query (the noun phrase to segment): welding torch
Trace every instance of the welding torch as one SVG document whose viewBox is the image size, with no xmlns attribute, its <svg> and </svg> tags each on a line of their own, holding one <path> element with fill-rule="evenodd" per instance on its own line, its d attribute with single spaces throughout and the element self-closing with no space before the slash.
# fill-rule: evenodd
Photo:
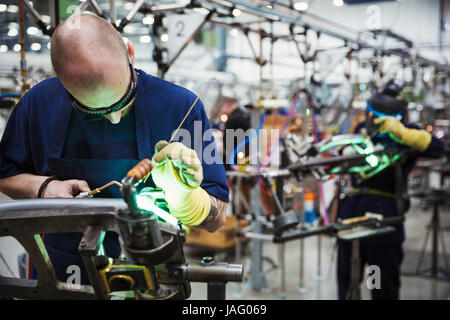
<svg viewBox="0 0 450 320">
<path fill-rule="evenodd" d="M 123 189 L 124 184 L 130 184 L 132 185 L 138 182 L 142 179 L 147 178 L 151 171 L 153 167 L 150 159 L 143 159 L 134 167 L 130 170 L 128 172 L 122 183 L 116 181 L 112 181 L 98 188 L 94 189 L 90 191 L 84 192 L 79 193 L 75 198 L 92 198 L 96 194 L 100 193 L 103 190 L 111 186 L 112 185 L 116 185 Z"/>
<path fill-rule="evenodd" d="M 135 184 L 141 181 L 146 179 L 150 174 L 152 169 L 153 169 L 153 165 L 150 159 L 144 158 L 136 166 L 129 170 L 126 176 L 122 180 L 122 185 L 121 190 L 122 196 L 129 208 L 132 213 L 136 215 L 139 215 L 140 210 L 137 205 L 136 198 L 136 193 Z"/>
</svg>

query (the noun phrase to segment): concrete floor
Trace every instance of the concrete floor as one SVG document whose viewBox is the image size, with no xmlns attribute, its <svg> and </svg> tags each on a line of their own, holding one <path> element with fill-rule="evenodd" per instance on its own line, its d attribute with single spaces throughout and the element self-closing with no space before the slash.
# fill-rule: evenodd
<svg viewBox="0 0 450 320">
<path fill-rule="evenodd" d="M 318 237 L 305 238 L 304 246 L 305 250 L 304 261 L 304 284 L 302 292 L 299 292 L 300 282 L 300 245 L 298 240 L 286 243 L 285 251 L 286 261 L 286 290 L 282 293 L 281 276 L 280 269 L 271 270 L 271 263 L 264 262 L 264 270 L 268 269 L 266 278 L 270 288 L 266 290 L 255 291 L 250 288 L 248 281 L 242 285 L 234 283 L 227 284 L 227 299 L 232 300 L 238 299 L 251 300 L 333 300 L 337 299 L 336 266 L 336 259 L 337 253 L 334 239 L 326 236 L 321 236 L 321 276 L 318 278 Z M 428 278 L 409 274 L 401 276 L 401 300 L 443 300 L 450 299 L 450 281 Z M 430 222 L 431 213 L 429 209 L 425 211 L 420 208 L 418 202 L 413 201 L 412 207 L 408 214 L 406 222 L 406 233 L 407 239 L 404 244 L 405 257 L 404 262 L 409 263 L 413 262 L 413 266 L 404 266 L 407 271 L 416 271 L 418 256 L 407 256 L 416 251 L 421 251 L 426 233 L 426 225 Z M 264 242 L 264 256 L 270 257 L 273 261 L 277 261 L 279 247 L 271 242 Z M 192 299 L 206 299 L 206 284 L 193 283 Z M 370 292 L 365 285 L 365 278 L 361 286 L 361 297 L 365 300 L 370 299 Z M 441 225 L 449 226 L 450 218 L 449 211 L 445 210 L 441 215 Z M 430 264 L 428 254 L 422 262 L 421 270 L 426 269 Z M 446 248 L 450 246 L 449 233 L 443 232 Z M 250 260 L 248 256 L 245 261 L 245 267 L 247 274 L 250 269 Z M 427 253 L 431 253 L 431 244 L 430 239 L 427 246 Z M 445 269 L 445 263 L 441 257 L 440 266 Z M 447 267 L 450 263 L 450 253 L 449 251 Z M 220 259 L 222 254 L 218 254 L 216 259 Z M 194 250 L 193 256 L 198 249 Z"/>
<path fill-rule="evenodd" d="M 280 299 L 297 300 L 314 300 L 329 299 L 333 300 L 337 298 L 336 273 L 336 255 L 334 239 L 326 236 L 321 236 L 321 278 L 317 279 L 318 263 L 318 237 L 312 237 L 304 240 L 305 255 L 304 264 L 304 292 L 299 293 L 299 274 L 300 246 L 298 240 L 289 242 L 285 244 L 286 268 L 286 287 L 285 292 L 281 292 L 281 273 L 280 268 L 273 269 L 271 264 L 266 261 L 263 265 L 267 282 L 270 287 L 266 290 L 256 291 L 249 288 L 248 281 L 242 284 L 231 283 L 227 284 L 227 299 L 234 300 L 276 300 Z M 422 300 L 449 299 L 450 295 L 450 281 L 432 279 L 416 276 L 402 276 L 401 299 L 418 299 Z M 406 224 L 407 239 L 404 245 L 405 255 L 411 250 L 421 250 L 426 232 L 426 226 L 430 220 L 431 210 L 423 211 L 417 202 L 413 201 L 412 208 L 408 214 Z M 14 238 L 8 237 L 0 237 L 0 251 L 15 275 L 19 275 L 17 257 L 24 250 Z M 264 256 L 276 262 L 278 261 L 278 246 L 270 242 L 264 242 L 263 247 Z M 206 283 L 192 283 L 192 294 L 190 299 L 206 299 Z M 195 248 L 186 246 L 186 255 L 190 258 L 200 257 L 204 253 Z M 244 260 L 244 264 L 247 280 L 249 276 L 250 264 L 250 245 L 247 255 Z M 449 211 L 445 210 L 441 215 L 442 224 L 449 226 L 450 218 Z M 10 272 L 6 267 L 4 261 L 0 260 L 0 275 L 10 276 Z M 370 294 L 366 286 L 361 285 L 362 299 L 370 299 Z M 225 256 L 223 253 L 216 253 L 214 259 L 223 261 Z M 446 247 L 450 247 L 448 231 L 444 236 Z M 4 195 L 0 194 L 0 202 L 7 199 Z M 424 261 L 423 267 L 427 266 L 428 261 Z M 429 241 L 427 251 L 431 251 Z M 440 264 L 444 267 L 442 259 Z M 235 261 L 226 261 L 232 263 Z"/>
</svg>

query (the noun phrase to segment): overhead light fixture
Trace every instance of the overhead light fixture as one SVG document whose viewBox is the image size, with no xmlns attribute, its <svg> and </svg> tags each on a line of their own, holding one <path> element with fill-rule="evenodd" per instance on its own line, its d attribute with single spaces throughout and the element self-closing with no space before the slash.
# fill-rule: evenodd
<svg viewBox="0 0 450 320">
<path fill-rule="evenodd" d="M 46 23 L 47 24 L 51 22 L 51 17 L 47 15 L 41 15 L 41 18 L 42 22 Z"/>
<path fill-rule="evenodd" d="M 232 28 L 230 31 L 230 35 L 234 37 L 238 36 L 239 32 L 240 31 L 236 28 Z"/>
<path fill-rule="evenodd" d="M 8 51 L 8 49 L 7 45 L 0 45 L 0 53 L 4 53 Z"/>
<path fill-rule="evenodd" d="M 142 43 L 150 43 L 151 39 L 151 37 L 147 35 L 142 35 L 144 36 L 140 36 L 139 41 Z"/>
<path fill-rule="evenodd" d="M 17 13 L 18 11 L 18 6 L 14 5 L 9 5 L 7 11 L 7 12 L 12 13 Z"/>
<path fill-rule="evenodd" d="M 18 29 L 12 28 L 10 30 L 9 28 L 8 35 L 8 36 L 13 37 L 17 36 L 19 32 Z"/>
<path fill-rule="evenodd" d="M 167 42 L 169 40 L 169 36 L 168 33 L 165 33 L 161 34 L 160 38 L 162 42 Z"/>
<path fill-rule="evenodd" d="M 41 48 L 41 44 L 39 43 L 32 43 L 31 46 L 31 50 L 34 51 L 39 51 Z"/>
<path fill-rule="evenodd" d="M 3 4 L 0 4 L 0 12 L 3 12 L 7 10 L 7 5 Z"/>
<path fill-rule="evenodd" d="M 197 7 L 193 9 L 195 11 L 203 15 L 207 15 L 209 12 L 209 10 L 205 8 Z"/>
<path fill-rule="evenodd" d="M 274 7 L 270 4 L 266 5 L 266 8 L 272 9 Z"/>
<path fill-rule="evenodd" d="M 13 51 L 18 52 L 21 50 L 21 45 L 19 44 L 15 44 L 13 48 Z"/>
<path fill-rule="evenodd" d="M 307 2 L 301 1 L 294 3 L 294 9 L 298 11 L 305 11 L 307 10 L 309 6 Z"/>
<path fill-rule="evenodd" d="M 134 33 L 136 32 L 136 28 L 132 26 L 128 25 L 126 25 L 123 30 L 125 32 L 123 33 L 130 34 Z"/>
<path fill-rule="evenodd" d="M 236 8 L 232 10 L 232 15 L 235 17 L 239 17 L 241 15 L 242 11 L 240 9 Z"/>
<path fill-rule="evenodd" d="M 39 30 L 37 27 L 32 26 L 28 28 L 27 29 L 27 34 L 31 35 L 35 35 L 38 34 Z"/>
<path fill-rule="evenodd" d="M 153 15 L 148 15 L 144 16 L 144 17 L 142 21 L 143 24 L 148 25 L 152 25 L 154 23 L 154 19 Z"/>
<path fill-rule="evenodd" d="M 334 6 L 340 7 L 344 5 L 344 1 L 342 0 L 333 0 L 332 2 Z"/>
</svg>

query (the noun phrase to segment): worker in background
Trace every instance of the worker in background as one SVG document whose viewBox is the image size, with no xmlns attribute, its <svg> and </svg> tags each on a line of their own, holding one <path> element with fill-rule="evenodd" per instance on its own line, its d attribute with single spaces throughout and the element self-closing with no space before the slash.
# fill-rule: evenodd
<svg viewBox="0 0 450 320">
<path fill-rule="evenodd" d="M 390 80 L 383 91 L 375 94 L 368 100 L 366 113 L 367 117 L 365 122 L 356 127 L 356 133 L 364 133 L 375 136 L 372 141 L 396 147 L 400 150 L 408 149 L 410 151 L 401 165 L 402 181 L 396 180 L 393 166 L 387 168 L 380 173 L 360 183 L 353 182 L 353 188 L 340 203 L 338 217 L 342 219 L 363 216 L 368 212 L 381 214 L 387 218 L 396 216 L 400 214 L 397 209 L 396 200 L 404 201 L 404 212 L 408 211 L 409 203 L 407 199 L 396 199 L 396 188 L 400 183 L 405 188 L 407 184 L 407 178 L 418 158 L 423 157 L 436 158 L 440 157 L 444 150 L 443 142 L 426 131 L 413 124 L 406 124 L 407 101 L 399 98 L 403 84 L 395 80 Z M 401 265 L 403 257 L 402 243 L 405 239 L 404 224 L 395 225 L 395 231 L 387 234 L 361 240 L 360 247 L 361 267 L 365 264 L 379 266 L 381 274 L 381 289 L 371 289 L 372 299 L 399 299 Z M 339 240 L 338 253 L 338 267 L 337 271 L 339 300 L 348 298 L 350 281 L 351 261 L 351 242 Z"/>
<path fill-rule="evenodd" d="M 168 144 L 170 138 L 196 99 L 195 94 L 181 87 L 152 76 L 134 68 L 135 52 L 131 42 L 125 43 L 117 31 L 106 20 L 91 14 L 82 14 L 69 18 L 57 27 L 51 39 L 51 60 L 57 77 L 44 80 L 28 91 L 16 106 L 5 129 L 0 146 L 0 191 L 14 199 L 37 198 L 71 198 L 114 180 L 121 180 L 142 158 L 152 158 L 154 167 L 151 177 L 144 186 L 160 186 L 164 191 L 170 212 L 184 224 L 203 228 L 211 232 L 217 230 L 225 221 L 229 190 L 223 165 L 201 163 L 193 148 L 177 142 Z M 59 281 L 67 281 L 67 266 L 77 265 L 82 269 L 81 280 L 83 285 L 89 281 L 77 249 L 82 233 L 45 234 L 44 242 Z M 202 103 L 199 99 L 181 128 L 191 132 L 191 146 L 202 137 L 194 136 L 194 121 L 201 121 L 203 132 L 209 129 L 209 122 Z M 121 252 L 117 234 L 108 232 L 103 242 L 106 255 L 116 259 Z M 119 188 L 111 187 L 101 192 L 100 197 L 121 197 Z M 201 140 L 202 150 L 212 142 Z"/>
<path fill-rule="evenodd" d="M 233 164 L 244 163 L 244 158 L 249 155 L 249 146 L 247 145 L 238 150 L 241 152 L 234 152 L 238 145 L 245 140 L 245 132 L 251 128 L 250 121 L 250 115 L 248 109 L 249 105 L 242 107 L 237 99 L 228 97 L 224 97 L 221 113 L 227 115 L 227 119 L 224 124 L 223 145 L 223 152 L 225 168 L 228 170 L 230 169 L 230 157 L 233 153 L 236 153 L 233 158 Z M 242 130 L 243 134 L 238 134 L 238 130 Z M 238 154 L 243 159 L 238 160 Z M 231 134 L 233 134 L 233 140 L 230 139 Z M 229 133 L 227 135 L 227 129 Z"/>
</svg>

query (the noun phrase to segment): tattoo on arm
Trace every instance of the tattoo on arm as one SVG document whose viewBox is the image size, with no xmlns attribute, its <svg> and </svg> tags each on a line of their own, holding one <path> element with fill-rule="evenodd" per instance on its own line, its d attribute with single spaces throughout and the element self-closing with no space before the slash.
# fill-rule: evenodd
<svg viewBox="0 0 450 320">
<path fill-rule="evenodd" d="M 226 214 L 227 203 L 210 195 L 211 205 L 210 213 L 202 223 L 198 227 L 205 229 L 210 232 L 213 232 L 220 228 L 225 222 Z"/>
</svg>

